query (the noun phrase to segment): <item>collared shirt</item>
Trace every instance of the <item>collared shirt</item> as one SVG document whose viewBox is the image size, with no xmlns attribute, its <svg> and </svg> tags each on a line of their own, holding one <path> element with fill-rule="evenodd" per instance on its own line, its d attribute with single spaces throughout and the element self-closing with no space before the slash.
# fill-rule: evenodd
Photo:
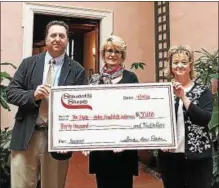
<svg viewBox="0 0 219 188">
<path fill-rule="evenodd" d="M 57 86 L 59 81 L 61 70 L 62 66 L 64 62 L 64 58 L 65 54 L 64 52 L 61 56 L 54 58 L 56 62 L 54 65 L 54 86 Z M 44 65 L 43 80 L 43 84 L 45 84 L 47 75 L 49 68 L 49 63 L 52 58 L 53 60 L 53 58 L 48 52 L 48 50 L 46 53 Z"/>
</svg>

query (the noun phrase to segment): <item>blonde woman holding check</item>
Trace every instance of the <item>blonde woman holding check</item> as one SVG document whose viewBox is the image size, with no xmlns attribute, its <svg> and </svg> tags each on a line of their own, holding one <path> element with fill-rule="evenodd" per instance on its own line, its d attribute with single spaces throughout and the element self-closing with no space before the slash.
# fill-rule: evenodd
<svg viewBox="0 0 219 188">
<path fill-rule="evenodd" d="M 171 47 L 168 52 L 169 66 L 169 75 L 171 76 L 173 83 L 175 98 L 175 104 L 177 125 L 178 147 L 176 150 L 159 151 L 158 158 L 159 166 L 163 182 L 165 188 L 211 188 L 212 166 L 212 146 L 209 134 L 208 124 L 211 118 L 213 103 L 211 91 L 207 87 L 202 84 L 199 84 L 194 81 L 194 52 L 188 45 L 177 45 Z"/>
<path fill-rule="evenodd" d="M 111 151 L 91 151 L 89 157 L 89 172 L 96 175 L 97 188 L 133 188 L 133 175 L 138 175 L 138 158 L 136 150 L 129 150 L 125 151 L 119 150 L 115 150 Z M 134 73 L 124 69 L 123 65 L 126 58 L 126 43 L 118 36 L 113 35 L 107 38 L 101 50 L 101 56 L 104 61 L 104 66 L 99 74 L 93 75 L 90 80 L 90 84 L 115 84 L 134 83 L 138 83 L 138 79 Z M 86 155 L 89 154 L 89 152 L 82 152 Z"/>
</svg>

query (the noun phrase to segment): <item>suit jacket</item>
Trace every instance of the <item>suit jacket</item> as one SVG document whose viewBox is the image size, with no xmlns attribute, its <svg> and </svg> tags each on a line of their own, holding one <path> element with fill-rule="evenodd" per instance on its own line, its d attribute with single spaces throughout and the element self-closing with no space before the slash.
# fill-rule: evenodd
<svg viewBox="0 0 219 188">
<path fill-rule="evenodd" d="M 15 116 L 15 123 L 12 132 L 11 149 L 16 150 L 25 150 L 28 146 L 28 144 L 32 136 L 38 115 L 40 106 L 41 100 L 36 102 L 34 99 L 34 91 L 36 90 L 37 86 L 42 84 L 45 58 L 46 52 L 40 54 L 26 58 L 22 62 L 15 74 L 12 80 L 7 88 L 7 101 L 12 104 L 18 106 L 18 110 Z M 81 85 L 85 83 L 85 71 L 83 67 L 77 62 L 72 60 L 65 54 L 63 65 L 61 71 L 58 86 L 66 85 Z M 52 153 L 52 156 L 57 159 L 63 160 L 71 157 L 72 153 L 64 154 Z"/>
</svg>

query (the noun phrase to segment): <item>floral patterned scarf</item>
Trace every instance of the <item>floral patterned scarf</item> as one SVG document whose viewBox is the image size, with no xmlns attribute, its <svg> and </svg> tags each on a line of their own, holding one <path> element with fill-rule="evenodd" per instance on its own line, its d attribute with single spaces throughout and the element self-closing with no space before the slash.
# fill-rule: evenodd
<svg viewBox="0 0 219 188">
<path fill-rule="evenodd" d="M 96 74 L 92 75 L 89 81 L 90 84 L 93 85 L 100 84 L 100 82 L 103 82 L 105 84 L 112 84 L 112 79 L 118 78 L 119 77 L 123 75 L 124 67 L 121 65 L 119 65 L 115 67 L 112 69 L 108 69 L 105 64 L 105 66 L 102 69 L 100 73 L 101 74 Z"/>
</svg>

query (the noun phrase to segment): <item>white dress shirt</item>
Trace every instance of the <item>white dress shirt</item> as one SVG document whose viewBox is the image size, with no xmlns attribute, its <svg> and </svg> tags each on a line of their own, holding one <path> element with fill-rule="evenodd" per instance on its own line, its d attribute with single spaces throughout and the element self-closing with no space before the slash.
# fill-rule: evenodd
<svg viewBox="0 0 219 188">
<path fill-rule="evenodd" d="M 185 153 L 185 127 L 183 111 L 183 103 L 181 99 L 180 98 L 179 103 L 177 114 L 177 126 L 176 124 L 177 130 L 177 136 L 178 146 L 176 150 L 171 151 L 171 152 L 176 153 Z M 191 90 L 191 89 L 194 85 L 194 82 L 190 87 L 186 88 L 184 88 L 184 91 L 187 92 Z"/>
</svg>

